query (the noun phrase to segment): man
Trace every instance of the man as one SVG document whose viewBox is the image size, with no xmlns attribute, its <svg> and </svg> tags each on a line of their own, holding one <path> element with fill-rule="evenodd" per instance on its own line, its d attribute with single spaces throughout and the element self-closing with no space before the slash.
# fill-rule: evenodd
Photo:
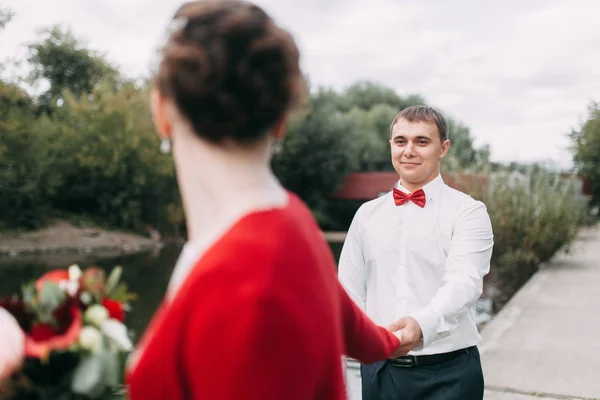
<svg viewBox="0 0 600 400">
<path fill-rule="evenodd" d="M 427 106 L 408 107 L 397 115 L 391 125 L 391 152 L 393 165 L 400 179 L 392 192 L 362 205 L 355 215 L 342 250 L 339 265 L 339 278 L 352 299 L 378 324 L 387 325 L 398 334 L 402 345 L 400 350 L 405 356 L 361 367 L 363 400 L 387 399 L 444 400 L 479 400 L 483 399 L 484 383 L 477 345 L 480 339 L 475 320 L 475 305 L 482 292 L 483 277 L 488 273 L 493 244 L 492 227 L 484 204 L 446 185 L 440 175 L 440 163 L 449 150 L 448 125 L 443 115 L 435 109 Z"/>
</svg>

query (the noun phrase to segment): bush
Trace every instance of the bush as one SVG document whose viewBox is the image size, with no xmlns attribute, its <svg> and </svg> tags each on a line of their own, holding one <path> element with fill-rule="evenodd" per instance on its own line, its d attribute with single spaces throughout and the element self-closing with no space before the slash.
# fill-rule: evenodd
<svg viewBox="0 0 600 400">
<path fill-rule="evenodd" d="M 579 228 L 585 223 L 586 203 L 575 196 L 572 182 L 543 170 L 536 170 L 529 173 L 520 180 L 508 174 L 498 175 L 491 179 L 483 199 L 487 206 L 494 230 L 494 250 L 492 258 L 492 268 L 490 276 L 499 292 L 494 301 L 494 308 L 498 309 L 539 269 L 540 263 L 547 262 L 561 249 L 569 246 L 575 238 Z"/>
<path fill-rule="evenodd" d="M 170 158 L 159 153 L 158 148 L 159 141 L 152 124 L 147 90 L 126 84 L 115 90 L 108 85 L 99 86 L 89 97 L 85 95 L 78 97 L 65 93 L 63 105 L 53 110 L 51 119 L 47 117 L 40 118 L 36 126 L 38 133 L 49 132 L 53 137 L 52 156 L 56 175 L 60 176 L 61 186 L 52 200 L 53 209 L 64 212 L 87 215 L 110 226 L 133 230 L 143 230 L 146 224 L 158 225 L 167 219 L 167 214 L 173 214 L 166 206 L 177 201 L 177 190 L 174 169 Z"/>
<path fill-rule="evenodd" d="M 17 87 L 0 81 L 0 228 L 21 228 L 30 229 L 40 227 L 50 207 L 48 199 L 55 191 L 59 183 L 53 175 L 48 156 L 49 137 L 43 133 L 36 135 L 31 130 L 35 118 L 34 114 L 35 109 L 31 99 L 21 90 Z"/>
</svg>

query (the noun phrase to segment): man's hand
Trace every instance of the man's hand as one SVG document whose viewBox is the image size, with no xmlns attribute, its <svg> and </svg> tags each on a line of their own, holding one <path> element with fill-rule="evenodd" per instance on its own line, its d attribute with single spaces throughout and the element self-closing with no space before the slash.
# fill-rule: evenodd
<svg viewBox="0 0 600 400">
<path fill-rule="evenodd" d="M 388 329 L 396 334 L 400 341 L 400 346 L 391 357 L 394 358 L 405 355 L 412 350 L 422 345 L 422 331 L 417 321 L 412 317 L 403 317 L 388 327 Z"/>
</svg>

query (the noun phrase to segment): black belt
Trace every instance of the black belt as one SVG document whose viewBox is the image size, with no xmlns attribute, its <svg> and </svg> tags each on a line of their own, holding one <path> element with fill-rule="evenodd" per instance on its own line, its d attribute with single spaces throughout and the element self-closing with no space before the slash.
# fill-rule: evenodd
<svg viewBox="0 0 600 400">
<path fill-rule="evenodd" d="M 443 363 L 451 360 L 463 354 L 466 354 L 475 349 L 475 345 L 471 347 L 462 349 L 446 353 L 416 356 L 408 355 L 389 360 L 390 364 L 397 367 L 408 367 L 406 368 L 414 367 L 431 365 Z"/>
</svg>

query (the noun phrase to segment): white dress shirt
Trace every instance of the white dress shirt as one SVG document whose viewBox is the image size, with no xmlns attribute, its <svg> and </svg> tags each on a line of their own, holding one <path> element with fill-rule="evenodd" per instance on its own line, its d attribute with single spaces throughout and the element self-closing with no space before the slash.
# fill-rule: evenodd
<svg viewBox="0 0 600 400">
<path fill-rule="evenodd" d="M 379 198 L 363 204 L 357 212 L 349 229 L 339 260 L 339 279 L 351 297 L 376 324 L 386 326 L 405 316 L 413 316 L 421 327 L 423 334 L 423 346 L 409 353 L 415 355 L 444 353 L 476 345 L 480 340 L 475 319 L 475 305 L 482 293 L 483 278 L 489 271 L 493 242 L 492 226 L 484 204 L 463 193 L 451 188 L 439 176 L 423 187 L 426 197 L 426 205 L 422 209 L 411 201 L 401 206 L 396 206 L 391 192 Z M 409 192 L 398 183 L 397 189 Z"/>
</svg>

